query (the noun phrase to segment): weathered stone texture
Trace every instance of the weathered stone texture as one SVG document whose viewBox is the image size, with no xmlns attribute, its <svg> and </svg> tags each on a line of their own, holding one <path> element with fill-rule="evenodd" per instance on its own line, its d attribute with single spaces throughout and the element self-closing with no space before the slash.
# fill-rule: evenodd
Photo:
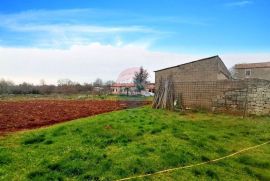
<svg viewBox="0 0 270 181">
<path fill-rule="evenodd" d="M 245 88 L 232 90 L 230 91 L 225 91 L 224 94 L 218 96 L 213 99 L 213 106 L 214 110 L 228 110 L 233 111 L 244 112 L 245 108 L 248 114 L 265 115 L 266 115 L 270 114 L 270 81 L 258 79 L 248 79 L 250 80 L 245 80 L 243 84 Z"/>
</svg>

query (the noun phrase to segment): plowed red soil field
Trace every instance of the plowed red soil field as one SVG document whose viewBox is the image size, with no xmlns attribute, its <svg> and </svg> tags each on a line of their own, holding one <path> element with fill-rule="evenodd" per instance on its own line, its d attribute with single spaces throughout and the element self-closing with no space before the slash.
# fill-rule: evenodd
<svg viewBox="0 0 270 181">
<path fill-rule="evenodd" d="M 130 107 L 134 107 L 147 104 L 149 102 L 119 101 L 106 101 L 108 100 L 100 101 L 85 101 L 69 100 L 67 101 L 63 100 L 37 100 L 33 101 L 0 101 L 0 133 L 10 132 L 20 130 L 37 128 L 43 126 L 71 120 L 112 111 L 126 108 Z"/>
</svg>

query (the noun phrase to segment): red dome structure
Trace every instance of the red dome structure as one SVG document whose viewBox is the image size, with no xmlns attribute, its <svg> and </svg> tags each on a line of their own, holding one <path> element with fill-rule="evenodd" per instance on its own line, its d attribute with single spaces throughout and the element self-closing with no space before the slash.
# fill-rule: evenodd
<svg viewBox="0 0 270 181">
<path fill-rule="evenodd" d="M 133 79 L 135 75 L 135 73 L 140 71 L 140 67 L 132 67 L 134 68 L 129 68 L 121 72 L 118 77 L 116 81 L 116 83 L 111 86 L 112 92 L 114 94 L 124 94 L 129 95 L 146 94 L 148 91 L 148 94 L 153 94 L 154 90 L 154 84 L 147 84 L 146 90 L 141 92 L 138 92 L 134 83 L 133 84 Z"/>
<path fill-rule="evenodd" d="M 134 68 L 129 68 L 121 72 L 118 77 L 116 81 L 116 83 L 125 84 L 133 83 L 133 80 L 135 73 L 140 71 L 140 68 L 138 67 L 132 67 Z"/>
</svg>

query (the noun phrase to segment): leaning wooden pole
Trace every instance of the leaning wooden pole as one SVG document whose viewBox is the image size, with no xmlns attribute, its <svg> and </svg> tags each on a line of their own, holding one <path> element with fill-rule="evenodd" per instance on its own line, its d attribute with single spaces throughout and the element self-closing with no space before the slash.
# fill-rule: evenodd
<svg viewBox="0 0 270 181">
<path fill-rule="evenodd" d="M 157 88 L 155 96 L 153 102 L 152 107 L 158 109 L 173 109 L 174 107 L 174 88 L 172 78 L 172 76 L 169 76 L 165 79 L 160 79 L 158 83 L 158 88 Z"/>
</svg>

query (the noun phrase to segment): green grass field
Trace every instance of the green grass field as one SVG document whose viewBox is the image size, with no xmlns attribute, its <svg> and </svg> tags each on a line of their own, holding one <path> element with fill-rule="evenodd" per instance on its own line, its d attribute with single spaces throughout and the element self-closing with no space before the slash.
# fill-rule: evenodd
<svg viewBox="0 0 270 181">
<path fill-rule="evenodd" d="M 62 94 L 58 93 L 60 94 L 44 94 L 46 95 L 38 94 L 28 94 L 22 95 L 24 94 L 17 94 L 19 95 L 12 94 L 0 95 L 0 101 L 13 101 L 32 100 L 44 100 L 42 99 L 49 100 L 96 100 L 110 100 L 129 101 L 152 101 L 153 97 L 152 96 L 148 97 L 143 96 L 139 95 L 128 95 L 130 96 L 122 95 L 110 95 L 112 94 L 104 95 L 96 95 L 83 93 L 71 94 Z"/>
<path fill-rule="evenodd" d="M 156 172 L 160 170 L 198 163 L 224 156 L 244 148 L 265 142 L 270 139 L 270 117 L 243 118 L 228 115 L 203 113 L 191 113 L 183 114 L 161 110 L 155 110 L 148 107 L 139 108 L 119 111 L 81 119 L 40 129 L 16 133 L 0 138 L 0 180 L 114 180 L 130 176 Z M 177 180 L 270 180 L 270 143 L 258 148 L 218 162 L 163 174 L 134 180 L 162 180 L 166 181 Z"/>
</svg>

